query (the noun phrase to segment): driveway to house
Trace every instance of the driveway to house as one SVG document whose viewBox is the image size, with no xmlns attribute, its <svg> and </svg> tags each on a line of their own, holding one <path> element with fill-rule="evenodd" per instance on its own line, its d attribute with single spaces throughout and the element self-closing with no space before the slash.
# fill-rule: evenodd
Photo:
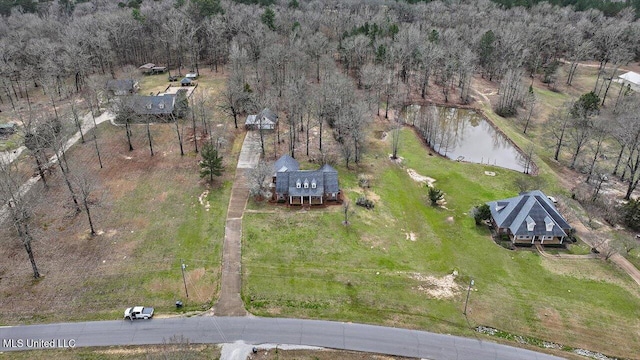
<svg viewBox="0 0 640 360">
<path fill-rule="evenodd" d="M 247 312 L 240 295 L 242 283 L 241 260 L 242 218 L 249 196 L 249 186 L 247 182 L 247 173 L 259 163 L 261 151 L 259 134 L 247 131 L 240 154 L 228 208 L 223 248 L 222 271 L 221 287 L 219 300 L 212 310 L 216 316 L 246 316 Z"/>
<path fill-rule="evenodd" d="M 397 328 L 339 322 L 313 320 L 251 317 L 212 317 L 200 316 L 188 318 L 170 318 L 132 321 L 124 320 L 4 327 L 0 327 L 0 352 L 63 347 L 112 346 L 162 344 L 174 336 L 183 336 L 191 343 L 203 343 L 216 344 L 242 341 L 253 344 L 280 344 L 305 345 L 437 360 L 445 359 L 472 360 L 516 359 L 523 360 L 556 360 L 561 358 L 545 354 L 476 339 Z"/>
<path fill-rule="evenodd" d="M 26 194 L 40 179 L 41 176 L 37 175 L 32 177 L 19 187 L 19 193 L 22 195 Z M 23 146 L 14 151 L 1 153 L 2 161 L 7 160 L 11 162 L 15 161 L 18 157 L 26 148 Z M 94 122 L 90 113 L 89 113 L 83 117 L 81 129 L 83 134 L 85 134 L 89 131 L 94 128 Z M 64 152 L 81 139 L 80 131 L 70 137 L 64 145 L 61 151 Z M 113 121 L 115 115 L 108 111 L 104 111 L 100 116 L 95 118 L 95 123 L 99 124 L 105 121 Z M 4 204 L 0 209 L 0 224 L 9 216 L 8 205 Z M 55 155 L 48 159 L 48 164 L 55 164 L 57 160 Z M 85 141 L 89 141 L 91 140 L 85 136 Z"/>
</svg>

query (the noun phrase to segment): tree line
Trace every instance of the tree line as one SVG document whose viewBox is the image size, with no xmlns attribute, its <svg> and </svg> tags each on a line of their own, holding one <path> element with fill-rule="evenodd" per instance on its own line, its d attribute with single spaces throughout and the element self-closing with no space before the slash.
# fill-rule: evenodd
<svg viewBox="0 0 640 360">
<path fill-rule="evenodd" d="M 596 9 L 581 12 L 544 3 L 506 8 L 487 0 L 419 3 L 350 0 L 276 1 L 266 7 L 223 0 L 165 0 L 119 3 L 100 1 L 70 3 L 61 1 L 40 4 L 37 13 L 13 11 L 0 22 L 0 104 L 19 113 L 20 103 L 32 104 L 28 94 L 35 89 L 45 92 L 54 110 L 60 102 L 82 96 L 92 115 L 98 109 L 104 80 L 127 68 L 132 72 L 141 64 L 151 62 L 168 66 L 170 72 L 180 75 L 207 67 L 228 77 L 227 86 L 214 103 L 232 119 L 237 129 L 240 117 L 269 107 L 282 117 L 274 141 L 288 143 L 287 152 L 295 158 L 300 151 L 325 157 L 322 135 L 328 132 L 335 138 L 346 166 L 362 161 L 372 112 L 395 118 L 405 104 L 437 94 L 447 102 L 470 103 L 472 76 L 500 82 L 500 97 L 495 110 L 505 116 L 517 115 L 530 120 L 536 100 L 535 95 L 522 84 L 523 77 L 538 78 L 552 87 L 561 80 L 570 86 L 582 60 L 597 60 L 600 66 L 593 94 L 577 100 L 551 119 L 558 159 L 561 150 L 571 149 L 571 168 L 584 158 L 584 148 L 592 149 L 589 175 L 597 174 L 605 139 L 617 139 L 621 151 L 615 173 L 630 181 L 630 188 L 635 189 L 640 176 L 638 154 L 640 150 L 631 128 L 615 136 L 611 126 L 596 126 L 601 113 L 590 108 L 597 97 L 598 107 L 616 101 L 611 118 L 630 127 L 638 102 L 626 93 L 610 94 L 611 83 L 621 67 L 640 57 L 640 25 L 631 9 L 623 9 L 613 18 Z M 42 124 L 51 122 L 51 113 L 41 120 L 30 111 L 24 122 L 47 147 L 56 145 L 36 129 Z M 190 115 L 194 130 L 199 119 L 205 128 L 210 115 L 194 100 Z M 557 70 L 562 62 L 569 67 L 567 79 L 558 79 Z M 81 194 L 68 187 L 76 208 L 82 207 Z M 310 129 L 319 129 L 317 147 L 312 147 Z M 72 106 L 71 126 L 79 127 L 79 116 Z M 217 165 L 213 162 L 204 176 L 214 176 Z M 262 152 L 266 155 L 265 136 L 260 134 Z M 38 146 L 33 145 L 36 162 L 40 162 Z M 100 159 L 100 150 L 93 132 L 96 155 Z M 175 125 L 183 154 L 181 130 Z M 152 138 L 149 134 L 149 150 L 153 156 Z M 65 161 L 58 162 L 64 175 Z M 129 136 L 128 120 L 124 129 Z"/>
</svg>

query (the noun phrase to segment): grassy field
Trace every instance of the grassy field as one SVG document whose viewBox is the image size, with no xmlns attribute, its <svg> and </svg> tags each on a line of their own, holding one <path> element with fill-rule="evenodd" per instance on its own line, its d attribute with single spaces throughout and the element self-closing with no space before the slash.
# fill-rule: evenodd
<svg viewBox="0 0 640 360">
<path fill-rule="evenodd" d="M 442 332 L 470 335 L 469 325 L 483 324 L 514 333 L 627 357 L 640 352 L 639 322 L 640 302 L 638 289 L 625 275 L 607 263 L 599 260 L 587 260 L 575 267 L 572 260 L 549 261 L 530 251 L 509 251 L 495 244 L 484 227 L 477 227 L 467 213 L 473 206 L 485 201 L 512 196 L 518 193 L 513 184 L 520 173 L 486 166 L 453 162 L 436 156 L 430 156 L 412 130 L 403 130 L 399 155 L 405 158 L 401 167 L 386 159 L 390 145 L 378 140 L 369 145 L 370 153 L 358 171 L 374 175 L 374 188 L 365 191 L 376 201 L 376 209 L 369 211 L 355 206 L 350 217 L 351 226 L 341 225 L 344 216 L 339 206 L 308 212 L 280 208 L 274 213 L 254 213 L 245 215 L 243 252 L 244 278 L 243 296 L 249 310 L 254 314 L 333 319 L 428 329 Z M 437 208 L 427 205 L 426 189 L 407 174 L 409 168 L 436 179 L 436 186 L 445 192 L 446 206 Z M 341 186 L 352 203 L 365 190 L 357 188 L 356 174 L 339 167 Z M 475 281 L 468 311 L 470 324 L 462 314 L 467 285 L 472 277 Z M 495 178 L 484 175 L 484 169 L 496 172 Z M 458 273 L 453 281 L 448 275 Z"/>
<path fill-rule="evenodd" d="M 129 152 L 123 128 L 106 123 L 99 126 L 98 142 L 105 168 L 100 169 L 92 140 L 75 146 L 67 153 L 73 177 L 85 174 L 94 184 L 95 189 L 90 199 L 95 204 L 92 213 L 98 235 L 90 237 L 86 214 L 75 214 L 68 191 L 60 173 L 56 171 L 48 178 L 50 189 L 36 189 L 32 227 L 35 240 L 33 244 L 36 260 L 43 277 L 36 281 L 32 280 L 30 267 L 23 249 L 10 228 L 0 229 L 0 237 L 7 240 L 0 251 L 3 261 L 0 265 L 0 292 L 3 300 L 0 306 L 0 324 L 16 324 L 76 320 L 121 318 L 123 309 L 134 304 L 154 306 L 158 317 L 176 314 L 175 301 L 181 299 L 185 306 L 180 312 L 208 310 L 217 298 L 224 225 L 236 160 L 242 141 L 236 132 L 226 130 L 226 144 L 222 149 L 227 172 L 209 187 L 198 176 L 198 155 L 193 152 L 193 135 L 190 125 L 186 126 L 185 155 L 181 158 L 173 124 L 155 124 L 151 126 L 155 156 L 150 156 L 145 125 L 132 126 L 134 151 Z M 185 278 L 189 295 L 186 299 L 181 270 L 182 262 L 186 263 Z M 213 79 L 210 84 L 222 84 L 223 80 Z M 92 134 L 85 134 L 86 139 L 92 139 Z M 75 311 L 79 307 L 86 309 L 81 312 Z"/>
</svg>

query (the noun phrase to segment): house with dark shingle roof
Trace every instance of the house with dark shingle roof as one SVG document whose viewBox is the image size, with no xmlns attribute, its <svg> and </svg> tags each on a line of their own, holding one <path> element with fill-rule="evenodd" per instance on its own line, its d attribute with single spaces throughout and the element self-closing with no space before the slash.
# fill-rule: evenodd
<svg viewBox="0 0 640 360">
<path fill-rule="evenodd" d="M 118 96 L 134 94 L 139 90 L 138 82 L 132 79 L 117 79 L 113 80 L 108 80 L 106 84 L 106 89 L 114 95 Z"/>
<path fill-rule="evenodd" d="M 264 108 L 259 114 L 253 115 L 248 115 L 248 116 L 245 122 L 245 128 L 248 130 L 274 130 L 277 124 L 278 116 L 274 112 L 267 108 Z"/>
<path fill-rule="evenodd" d="M 507 234 L 514 245 L 529 245 L 537 243 L 551 245 L 557 245 L 562 244 L 570 231 L 571 227 L 558 211 L 551 200 L 539 190 L 522 193 L 516 197 L 496 201 L 488 202 L 492 217 L 491 220 L 499 235 Z"/>
<path fill-rule="evenodd" d="M 173 113 L 175 108 L 176 95 L 164 94 L 166 95 L 154 96 L 133 96 L 133 109 L 136 114 L 141 115 L 152 115 L 160 117 L 167 117 Z"/>
<path fill-rule="evenodd" d="M 273 199 L 279 202 L 286 202 L 290 205 L 321 205 L 333 202 L 338 202 L 340 198 L 340 191 L 337 171 L 328 164 L 323 165 L 319 170 L 299 170 L 299 163 L 289 155 L 284 155 L 274 163 L 273 192 Z"/>
</svg>

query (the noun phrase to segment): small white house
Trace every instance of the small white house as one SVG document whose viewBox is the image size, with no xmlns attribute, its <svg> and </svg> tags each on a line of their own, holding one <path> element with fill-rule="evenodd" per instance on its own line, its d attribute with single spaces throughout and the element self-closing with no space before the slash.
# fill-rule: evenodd
<svg viewBox="0 0 640 360">
<path fill-rule="evenodd" d="M 255 115 L 249 115 L 245 122 L 245 126 L 247 130 L 274 130 L 276 127 L 278 119 L 278 116 L 268 108 L 264 108 L 259 114 Z"/>
<path fill-rule="evenodd" d="M 628 72 L 618 76 L 618 80 L 617 81 L 625 86 L 629 86 L 633 91 L 640 92 L 640 74 L 631 71 L 629 72 Z"/>
</svg>

